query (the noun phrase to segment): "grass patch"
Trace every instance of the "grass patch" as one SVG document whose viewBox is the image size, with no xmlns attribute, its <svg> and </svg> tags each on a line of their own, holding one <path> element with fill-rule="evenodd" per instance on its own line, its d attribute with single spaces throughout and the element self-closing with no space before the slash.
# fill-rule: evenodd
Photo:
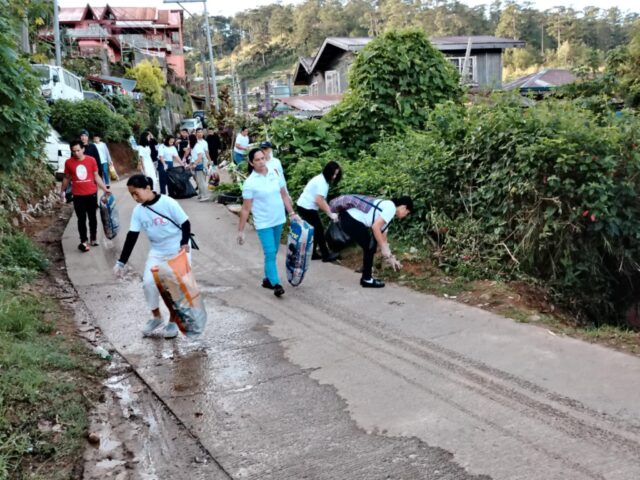
<svg viewBox="0 0 640 480">
<path fill-rule="evenodd" d="M 43 479 L 52 480 L 73 478 L 72 471 L 80 455 L 88 425 L 88 412 L 97 393 L 92 389 L 101 364 L 82 343 L 61 333 L 70 328 L 62 322 L 68 317 L 56 301 L 49 297 L 40 282 L 32 289 L 39 294 L 30 294 L 21 287 L 34 279 L 48 264 L 46 257 L 24 233 L 10 231 L 0 236 L 0 479 Z"/>
</svg>

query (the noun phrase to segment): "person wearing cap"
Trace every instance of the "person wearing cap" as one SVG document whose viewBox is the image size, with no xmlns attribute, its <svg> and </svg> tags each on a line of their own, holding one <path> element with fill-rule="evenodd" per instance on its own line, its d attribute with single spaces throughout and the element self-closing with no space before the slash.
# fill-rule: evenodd
<svg viewBox="0 0 640 480">
<path fill-rule="evenodd" d="M 94 158 L 97 164 L 98 171 L 101 172 L 103 171 L 102 166 L 102 160 L 100 156 L 99 152 L 97 148 L 94 144 L 89 142 L 89 131 L 83 128 L 80 132 L 80 140 L 84 148 L 84 155 Z"/>
<path fill-rule="evenodd" d="M 247 127 L 243 126 L 240 131 L 236 138 L 233 153 L 233 160 L 236 165 L 238 165 L 244 161 L 246 157 L 249 150 L 249 146 L 250 142 L 249 137 L 249 130 Z"/>
<path fill-rule="evenodd" d="M 96 132 L 93 136 L 93 143 L 99 152 L 99 156 L 102 161 L 101 166 L 101 174 L 106 185 L 109 185 L 110 183 L 109 165 L 112 165 L 112 161 L 109 150 L 107 144 L 101 141 L 101 135 Z"/>
<path fill-rule="evenodd" d="M 273 146 L 271 142 L 267 141 L 260 142 L 260 148 L 265 155 L 267 162 L 267 166 L 268 168 L 277 170 L 280 175 L 285 178 L 282 164 L 280 160 L 273 155 Z"/>
</svg>

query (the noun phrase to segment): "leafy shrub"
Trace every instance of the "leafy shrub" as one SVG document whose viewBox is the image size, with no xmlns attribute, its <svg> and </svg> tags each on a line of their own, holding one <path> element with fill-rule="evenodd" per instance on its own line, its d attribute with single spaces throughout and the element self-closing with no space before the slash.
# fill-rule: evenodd
<svg viewBox="0 0 640 480">
<path fill-rule="evenodd" d="M 105 141 L 118 142 L 126 141 L 132 133 L 131 127 L 125 117 L 108 109 L 103 103 L 95 100 L 86 100 L 75 102 L 64 100 L 58 100 L 51 106 L 51 125 L 68 141 L 77 138 L 81 129 L 87 129 L 92 135 L 96 132 L 101 134 Z"/>
<path fill-rule="evenodd" d="M 469 277 L 528 276 L 549 286 L 559 302 L 568 307 L 582 319 L 594 322 L 621 322 L 628 306 L 638 301 L 637 292 L 640 282 L 640 206 L 637 201 L 640 184 L 640 119 L 628 113 L 620 119 L 612 115 L 597 114 L 572 102 L 550 101 L 525 109 L 518 98 L 505 98 L 463 109 L 450 104 L 435 107 L 423 132 L 412 132 L 377 144 L 369 154 L 346 164 L 342 190 L 387 196 L 403 193 L 414 195 L 417 210 L 411 221 L 393 231 L 406 234 L 408 240 L 428 243 L 431 238 L 436 246 L 435 256 L 445 270 Z"/>
<path fill-rule="evenodd" d="M 410 128 L 423 128 L 433 106 L 448 100 L 460 101 L 462 93 L 457 72 L 443 54 L 432 46 L 423 30 L 415 29 L 392 30 L 368 43 L 358 54 L 349 72 L 349 89 L 344 98 L 327 116 L 329 122 L 335 126 L 341 146 L 348 152 L 357 152 L 375 142 L 384 135 L 394 135 Z"/>
<path fill-rule="evenodd" d="M 39 83 L 25 59 L 19 57 L 15 42 L 17 37 L 13 28 L 14 26 L 6 15 L 0 15 L 0 77 L 0 135 L 4 138 L 11 138 L 11 153 L 0 156 L 0 169 L 8 170 L 21 165 L 29 155 L 38 156 L 37 149 L 43 144 L 46 137 L 46 125 L 44 121 L 47 110 L 46 104 L 40 94 Z"/>
</svg>

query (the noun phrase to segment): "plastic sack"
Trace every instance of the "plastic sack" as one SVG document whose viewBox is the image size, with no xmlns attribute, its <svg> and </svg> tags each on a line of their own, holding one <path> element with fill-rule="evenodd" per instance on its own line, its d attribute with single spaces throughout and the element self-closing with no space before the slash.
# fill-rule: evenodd
<svg viewBox="0 0 640 480">
<path fill-rule="evenodd" d="M 109 174 L 110 178 L 110 180 L 114 181 L 118 181 L 119 179 L 119 177 L 115 168 L 113 164 L 110 163 L 108 167 Z"/>
<path fill-rule="evenodd" d="M 327 229 L 325 235 L 328 246 L 335 252 L 339 251 L 343 249 L 352 242 L 351 238 L 349 236 L 343 229 L 340 222 L 332 222 Z"/>
<path fill-rule="evenodd" d="M 196 191 L 191 183 L 192 174 L 183 167 L 177 166 L 166 171 L 168 192 L 170 197 L 177 199 L 190 198 L 196 195 Z"/>
<path fill-rule="evenodd" d="M 178 255 L 165 262 L 151 268 L 153 278 L 162 298 L 170 313 L 170 320 L 174 322 L 182 333 L 188 336 L 197 336 L 203 332 L 207 321 L 207 315 L 204 303 L 186 252 L 182 250 Z"/>
<path fill-rule="evenodd" d="M 307 223 L 301 220 L 291 220 L 290 229 L 288 236 L 287 247 L 286 264 L 287 280 L 292 286 L 296 286 L 300 285 L 302 281 L 310 263 L 313 250 L 313 241 L 314 229 Z"/>
<path fill-rule="evenodd" d="M 103 226 L 104 233 L 107 239 L 111 240 L 117 236 L 120 226 L 119 213 L 117 209 L 114 195 L 112 194 L 108 196 L 104 195 L 100 197 L 99 205 L 100 215 Z"/>
</svg>

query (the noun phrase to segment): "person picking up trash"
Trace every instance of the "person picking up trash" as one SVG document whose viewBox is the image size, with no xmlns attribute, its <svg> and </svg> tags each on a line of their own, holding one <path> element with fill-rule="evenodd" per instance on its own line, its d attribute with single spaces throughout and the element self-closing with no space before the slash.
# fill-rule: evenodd
<svg viewBox="0 0 640 480">
<path fill-rule="evenodd" d="M 394 218 L 403 219 L 413 211 L 414 207 L 411 197 L 407 196 L 387 200 L 357 195 L 344 195 L 334 199 L 330 203 L 331 211 L 340 212 L 340 224 L 345 233 L 363 249 L 363 265 L 360 283 L 363 288 L 381 288 L 385 286 L 384 281 L 372 277 L 373 258 L 379 244 L 383 258 L 395 271 L 403 266 L 392 253 L 387 238 L 387 229 Z"/>
<path fill-rule="evenodd" d="M 114 274 L 118 277 L 123 277 L 125 270 L 125 266 L 137 241 L 140 231 L 144 231 L 149 239 L 150 249 L 144 269 L 143 280 L 143 291 L 152 316 L 147 322 L 142 331 L 143 336 L 148 336 L 164 325 L 163 338 L 175 338 L 178 334 L 178 326 L 171 320 L 165 327 L 160 311 L 160 295 L 152 274 L 151 268 L 174 257 L 183 250 L 190 254 L 191 225 L 185 212 L 175 200 L 165 195 L 159 194 L 153 191 L 153 180 L 141 174 L 136 174 L 129 178 L 127 185 L 130 194 L 138 204 L 133 210 L 130 227 L 119 259 L 114 267 Z"/>
</svg>

